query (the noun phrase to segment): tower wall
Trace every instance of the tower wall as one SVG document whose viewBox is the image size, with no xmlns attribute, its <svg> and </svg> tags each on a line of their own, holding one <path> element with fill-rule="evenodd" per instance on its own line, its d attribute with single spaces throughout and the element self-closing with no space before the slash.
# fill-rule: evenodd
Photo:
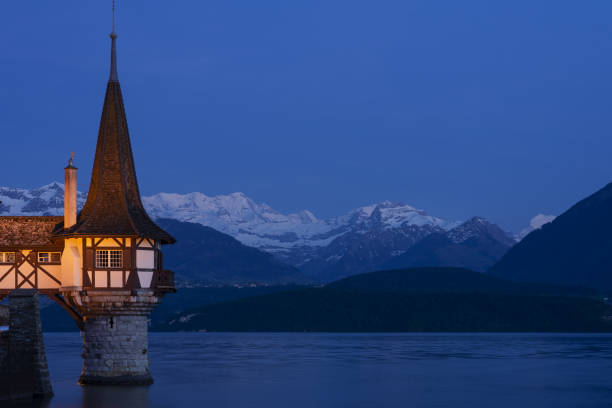
<svg viewBox="0 0 612 408">
<path fill-rule="evenodd" d="M 84 384 L 151 384 L 153 380 L 149 371 L 148 344 L 148 324 L 147 315 L 111 315 L 86 318 L 83 331 L 81 333 L 83 341 L 83 368 L 79 383 Z"/>
<path fill-rule="evenodd" d="M 83 384 L 134 385 L 145 385 L 153 382 L 149 369 L 148 344 L 148 317 L 153 308 L 158 305 L 163 294 L 157 294 L 152 290 L 139 289 L 133 290 L 97 290 L 93 289 L 86 292 L 78 291 L 65 292 L 63 295 L 77 305 L 80 313 L 83 317 L 81 336 L 83 341 L 83 366 L 79 382 Z"/>
</svg>

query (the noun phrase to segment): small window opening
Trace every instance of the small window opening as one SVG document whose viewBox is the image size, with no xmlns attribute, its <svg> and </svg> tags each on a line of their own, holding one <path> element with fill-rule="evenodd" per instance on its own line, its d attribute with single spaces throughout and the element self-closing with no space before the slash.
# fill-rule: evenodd
<svg viewBox="0 0 612 408">
<path fill-rule="evenodd" d="M 121 268 L 123 265 L 123 251 L 119 250 L 96 250 L 96 254 L 95 259 L 96 268 Z"/>
<path fill-rule="evenodd" d="M 13 252 L 0 252 L 0 263 L 14 263 L 15 261 L 15 253 Z"/>
<path fill-rule="evenodd" d="M 60 263 L 61 261 L 61 253 L 59 252 L 39 252 L 38 255 L 38 262 L 41 263 Z"/>
</svg>

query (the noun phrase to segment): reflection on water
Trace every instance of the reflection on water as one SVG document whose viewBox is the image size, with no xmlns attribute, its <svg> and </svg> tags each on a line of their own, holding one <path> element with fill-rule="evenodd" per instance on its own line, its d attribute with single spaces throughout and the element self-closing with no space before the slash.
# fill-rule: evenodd
<svg viewBox="0 0 612 408">
<path fill-rule="evenodd" d="M 116 408 L 119 400 L 123 406 L 134 408 L 149 408 L 149 386 L 81 386 L 82 400 L 82 406 L 89 408 Z"/>
<path fill-rule="evenodd" d="M 52 408 L 151 408 L 208 406 L 216 408 L 263 407 L 267 408 L 356 407 L 481 407 L 514 408 L 518 406 L 599 408 L 612 406 L 612 335 L 514 334 L 299 334 L 151 333 L 150 338 L 151 371 L 156 382 L 150 387 L 82 387 L 76 384 L 81 368 L 79 333 L 45 333 L 47 353 L 55 395 L 47 407 Z"/>
<path fill-rule="evenodd" d="M 66 405 L 61 396 L 59 401 L 55 398 L 49 398 L 19 401 L 0 401 L 0 407 L 5 408 L 47 408 L 55 406 L 67 407 L 106 408 L 128 407 L 131 408 L 146 408 L 150 407 L 149 398 L 149 386 L 78 386 L 74 388 L 75 394 L 81 393 L 81 402 L 73 401 L 70 405 Z"/>
<path fill-rule="evenodd" d="M 30 401 L 16 401 L 10 402 L 4 401 L 0 401 L 0 406 L 8 408 L 45 408 L 49 407 L 51 399 L 46 397 L 45 399 L 37 399 Z"/>
</svg>

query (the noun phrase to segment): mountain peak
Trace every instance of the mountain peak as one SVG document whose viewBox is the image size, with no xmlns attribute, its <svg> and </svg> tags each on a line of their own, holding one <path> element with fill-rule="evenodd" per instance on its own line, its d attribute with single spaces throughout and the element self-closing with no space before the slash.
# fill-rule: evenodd
<svg viewBox="0 0 612 408">
<path fill-rule="evenodd" d="M 484 218 L 479 216 L 475 216 L 466 221 L 466 223 L 469 223 L 481 225 L 486 225 L 490 223 Z"/>
<path fill-rule="evenodd" d="M 442 219 L 429 215 L 424 211 L 400 202 L 383 201 L 379 203 L 366 206 L 360 207 L 350 212 L 347 216 L 340 217 L 336 220 L 346 220 L 352 224 L 376 224 L 385 228 L 394 228 L 402 226 L 422 226 L 429 225 L 446 229 L 456 226 L 459 223 L 453 222 L 449 222 Z"/>
<path fill-rule="evenodd" d="M 414 209 L 414 208 L 405 204 L 401 202 L 394 202 L 387 200 L 384 201 L 377 204 L 376 203 L 376 207 L 381 208 L 398 208 L 402 207 L 407 208 Z"/>
<path fill-rule="evenodd" d="M 64 188 L 64 184 L 56 181 L 54 181 L 46 185 L 40 187 L 35 190 L 46 190 L 51 189 L 58 190 L 58 189 L 62 191 L 63 193 Z"/>
<path fill-rule="evenodd" d="M 521 230 L 515 237 L 516 241 L 520 241 L 533 231 L 537 230 L 541 228 L 545 225 L 555 220 L 556 216 L 552 215 L 539 214 L 535 216 L 530 220 L 529 226 Z"/>
<path fill-rule="evenodd" d="M 447 235 L 453 242 L 458 243 L 464 242 L 471 238 L 478 237 L 487 236 L 507 246 L 512 246 L 514 242 L 513 238 L 511 236 L 496 225 L 491 223 L 483 217 L 475 216 L 458 226 L 448 231 Z"/>
</svg>

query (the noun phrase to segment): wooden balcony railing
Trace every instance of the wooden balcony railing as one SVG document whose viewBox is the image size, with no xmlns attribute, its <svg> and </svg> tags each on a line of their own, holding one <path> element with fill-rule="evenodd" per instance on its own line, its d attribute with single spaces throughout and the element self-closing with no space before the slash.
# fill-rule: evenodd
<svg viewBox="0 0 612 408">
<path fill-rule="evenodd" d="M 164 290 L 175 291 L 174 280 L 174 272 L 169 270 L 160 270 L 157 274 L 156 287 L 157 289 Z"/>
</svg>

